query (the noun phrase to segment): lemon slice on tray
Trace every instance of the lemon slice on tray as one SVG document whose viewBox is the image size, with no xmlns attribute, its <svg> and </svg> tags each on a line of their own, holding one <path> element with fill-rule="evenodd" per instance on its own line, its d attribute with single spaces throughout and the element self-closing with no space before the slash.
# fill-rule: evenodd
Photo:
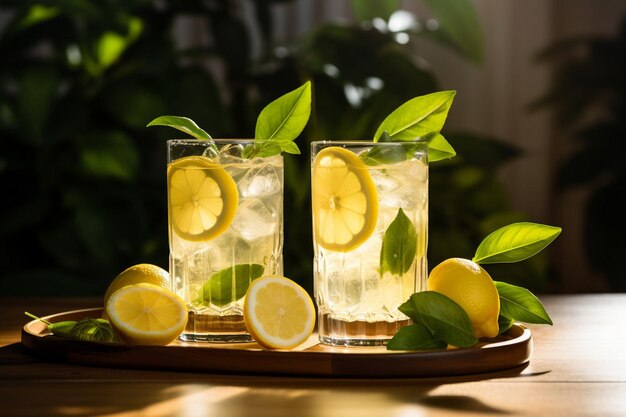
<svg viewBox="0 0 626 417">
<path fill-rule="evenodd" d="M 288 349 L 295 347 L 307 340 L 312 333 L 315 323 L 315 309 L 311 298 L 303 288 L 288 278 L 275 276 L 265 276 L 252 281 L 247 291 L 244 303 L 244 319 L 247 329 L 252 337 L 261 345 L 267 348 Z"/>
<path fill-rule="evenodd" d="M 174 293 L 153 284 L 142 283 L 123 287 L 111 295 L 106 306 L 106 313 L 113 328 L 123 341 L 130 344 L 149 345 L 166 345 L 176 339 L 183 331 L 187 323 L 188 311 L 184 301 Z"/>
<path fill-rule="evenodd" d="M 355 249 L 368 239 L 374 231 L 377 222 L 378 212 L 378 201 L 376 187 L 366 166 L 357 155 L 341 147 L 329 147 L 320 151 L 314 160 L 312 174 L 312 201 L 314 232 L 317 244 L 328 250 L 340 252 L 347 252 Z"/>
<path fill-rule="evenodd" d="M 168 182 L 168 210 L 171 224 L 176 234 L 183 239 L 191 241 L 205 241 L 216 237 L 228 229 L 234 218 L 238 204 L 238 193 L 236 184 L 232 178 L 221 165 L 213 162 L 209 159 L 201 156 L 190 156 L 176 160 L 169 165 L 167 170 Z"/>
</svg>

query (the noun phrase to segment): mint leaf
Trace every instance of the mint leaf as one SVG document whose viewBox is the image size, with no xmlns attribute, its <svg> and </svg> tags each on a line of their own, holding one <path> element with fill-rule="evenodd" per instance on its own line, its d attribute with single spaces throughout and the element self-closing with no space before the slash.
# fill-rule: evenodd
<svg viewBox="0 0 626 417">
<path fill-rule="evenodd" d="M 389 341 L 386 346 L 387 350 L 410 350 L 433 349 L 443 349 L 447 347 L 447 343 L 441 340 L 436 340 L 427 327 L 421 324 L 413 324 L 400 328 L 396 334 Z"/>
<path fill-rule="evenodd" d="M 424 325 L 432 334 L 435 339 L 442 340 L 451 345 L 459 347 L 468 347 L 472 346 L 478 342 L 473 330 L 472 324 L 466 312 L 455 302 L 446 296 L 440 293 L 432 291 L 423 291 L 412 295 L 407 302 L 403 303 L 398 309 L 414 321 L 414 323 Z"/>
<path fill-rule="evenodd" d="M 509 319 L 525 323 L 540 324 L 553 324 L 543 305 L 538 298 L 527 289 L 503 282 L 494 281 L 500 297 L 500 315 Z"/>
<path fill-rule="evenodd" d="M 498 317 L 498 323 L 499 329 L 498 334 L 500 335 L 504 333 L 510 329 L 514 323 L 514 320 L 500 315 Z"/>
<path fill-rule="evenodd" d="M 380 265 L 382 273 L 387 272 L 397 275 L 404 274 L 410 268 L 414 261 L 417 248 L 417 234 L 414 226 L 401 207 L 395 218 L 384 233 L 380 257 Z"/>
<path fill-rule="evenodd" d="M 556 227 L 534 223 L 526 222 L 520 222 L 505 226 L 493 232 L 484 239 L 479 246 L 472 260 L 477 263 L 481 264 L 498 263 L 509 263 L 521 261 L 530 257 L 539 252 L 551 243 L 562 231 L 561 227 Z"/>
<path fill-rule="evenodd" d="M 394 141 L 412 141 L 430 134 L 440 132 L 444 125 L 449 110 L 454 98 L 456 91 L 442 91 L 413 98 L 400 106 L 390 114 L 387 117 L 378 128 L 374 136 L 374 141 L 378 141 L 381 135 L 384 131 L 388 132 Z"/>
<path fill-rule="evenodd" d="M 386 164 L 392 164 L 404 161 L 412 158 L 421 145 L 407 142 L 401 146 L 374 146 L 367 151 L 360 154 L 360 157 L 365 164 L 372 166 Z M 393 138 L 384 130 L 379 139 L 378 142 L 382 143 L 389 142 L 394 142 Z"/>
<path fill-rule="evenodd" d="M 251 281 L 260 277 L 264 271 L 264 266 L 257 264 L 239 264 L 232 267 L 226 268 L 212 275 L 207 282 L 203 285 L 199 298 L 201 303 L 212 303 L 218 306 L 222 306 L 239 299 L 244 296 Z M 233 292 L 233 281 L 234 283 L 234 295 Z"/>
<path fill-rule="evenodd" d="M 271 156 L 283 152 L 295 154 L 300 154 L 300 150 L 293 141 L 300 135 L 309 120 L 311 109 L 311 84 L 308 80 L 304 85 L 280 97 L 269 104 L 262 110 L 258 117 L 255 132 L 255 144 L 246 148 L 243 156 L 250 158 L 257 156 Z"/>
<path fill-rule="evenodd" d="M 207 140 L 212 141 L 211 136 L 197 125 L 194 121 L 186 117 L 178 116 L 160 116 L 148 123 L 147 127 L 154 126 L 168 126 L 190 135 L 199 140 Z"/>
</svg>

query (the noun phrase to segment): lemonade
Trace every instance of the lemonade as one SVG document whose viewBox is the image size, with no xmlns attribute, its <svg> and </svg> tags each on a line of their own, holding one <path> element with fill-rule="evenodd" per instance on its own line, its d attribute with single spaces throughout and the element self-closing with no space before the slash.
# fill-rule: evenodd
<svg viewBox="0 0 626 417">
<path fill-rule="evenodd" d="M 244 147 L 252 142 L 229 140 L 216 140 L 214 146 L 212 142 L 193 140 L 170 140 L 168 144 L 168 207 L 170 254 L 170 273 L 173 290 L 186 302 L 189 310 L 189 321 L 180 339 L 187 341 L 233 342 L 251 340 L 244 323 L 243 312 L 243 297 L 251 281 L 263 275 L 282 275 L 283 219 L 283 160 L 281 155 L 248 159 L 242 157 Z"/>
<path fill-rule="evenodd" d="M 314 242 L 315 257 L 314 262 L 315 296 L 318 307 L 318 329 L 321 342 L 334 345 L 382 345 L 392 337 L 399 328 L 409 323 L 409 319 L 398 310 L 398 306 L 408 299 L 413 293 L 424 290 L 427 273 L 426 252 L 428 228 L 428 170 L 426 145 L 421 143 L 408 146 L 398 143 L 334 142 L 313 142 L 312 183 Z M 368 157 L 376 147 L 379 155 L 387 155 L 374 160 Z"/>
</svg>

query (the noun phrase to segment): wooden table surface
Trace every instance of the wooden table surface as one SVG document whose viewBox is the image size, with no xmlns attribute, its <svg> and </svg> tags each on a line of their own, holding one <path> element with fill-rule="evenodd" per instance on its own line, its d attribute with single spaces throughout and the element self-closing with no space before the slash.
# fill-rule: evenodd
<svg viewBox="0 0 626 417">
<path fill-rule="evenodd" d="M 29 320 L 22 312 L 27 311 L 41 315 L 99 305 L 95 299 L 0 299 L 0 416 L 113 416 L 117 417 L 162 416 L 219 416 L 359 417 L 376 416 L 391 417 L 500 415 L 517 416 L 626 416 L 626 294 L 550 296 L 541 297 L 554 322 L 554 326 L 530 326 L 534 339 L 534 350 L 529 367 L 520 372 L 505 372 L 484 377 L 470 377 L 424 380 L 401 379 L 389 380 L 351 380 L 221 375 L 109 369 L 50 362 L 27 353 L 20 344 L 20 327 Z"/>
</svg>

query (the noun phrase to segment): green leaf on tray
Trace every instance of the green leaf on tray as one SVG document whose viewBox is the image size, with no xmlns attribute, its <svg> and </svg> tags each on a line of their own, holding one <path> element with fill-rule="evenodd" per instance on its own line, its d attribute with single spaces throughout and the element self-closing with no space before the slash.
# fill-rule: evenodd
<svg viewBox="0 0 626 417">
<path fill-rule="evenodd" d="M 472 324 L 467 314 L 461 306 L 446 296 L 437 292 L 431 291 L 423 291 L 412 295 L 407 302 L 403 303 L 398 309 L 410 318 L 414 323 L 424 325 L 432 334 L 435 339 L 444 341 L 448 344 L 459 347 L 468 347 L 472 346 L 478 342 L 473 330 Z"/>
<path fill-rule="evenodd" d="M 244 152 L 245 158 L 251 158 L 255 156 L 266 157 L 285 152 L 293 154 L 300 154 L 300 150 L 294 142 L 303 130 L 309 119 L 311 111 L 311 83 L 308 81 L 300 87 L 280 97 L 269 104 L 262 110 L 258 117 L 255 132 L 255 142 L 253 146 L 248 146 Z"/>
<path fill-rule="evenodd" d="M 433 133 L 438 133 L 443 127 L 455 95 L 457 91 L 441 91 L 413 98 L 400 106 L 390 114 L 387 117 L 378 128 L 374 136 L 374 141 L 378 141 L 381 137 L 382 133 L 386 131 L 394 141 L 413 141 Z"/>
<path fill-rule="evenodd" d="M 199 140 L 212 140 L 211 136 L 197 125 L 194 121 L 186 117 L 178 116 L 160 116 L 148 123 L 147 127 L 154 126 L 164 126 L 171 127 L 180 131 L 188 134 Z"/>
<path fill-rule="evenodd" d="M 500 298 L 500 315 L 509 319 L 525 323 L 540 324 L 553 324 L 541 301 L 527 289 L 503 282 L 494 281 Z"/>
<path fill-rule="evenodd" d="M 441 340 L 436 340 L 427 327 L 421 324 L 413 324 L 400 328 L 389 342 L 386 347 L 389 350 L 411 350 L 434 349 L 444 349 L 447 347 L 447 343 Z"/>
<path fill-rule="evenodd" d="M 380 257 L 380 267 L 382 273 L 387 272 L 397 275 L 401 275 L 408 271 L 414 261 L 417 248 L 417 234 L 414 225 L 401 208 L 400 208 L 395 218 L 384 233 Z"/>
<path fill-rule="evenodd" d="M 493 232 L 483 240 L 476 251 L 473 261 L 480 264 L 499 263 L 510 263 L 524 260 L 534 255 L 539 252 L 551 243 L 561 232 L 562 228 L 527 222 L 520 222 L 505 226 Z"/>
<path fill-rule="evenodd" d="M 69 336 L 78 340 L 98 342 L 113 343 L 119 342 L 110 324 L 106 319 L 98 318 L 84 318 L 73 326 L 69 332 Z"/>
<path fill-rule="evenodd" d="M 229 267 L 215 273 L 210 278 L 203 286 L 201 292 L 199 301 L 202 303 L 211 303 L 219 306 L 223 306 L 239 299 L 245 295 L 251 281 L 260 277 L 264 271 L 264 266 L 259 264 L 238 264 L 233 267 Z M 234 287 L 234 295 L 233 292 L 233 285 Z"/>
</svg>

